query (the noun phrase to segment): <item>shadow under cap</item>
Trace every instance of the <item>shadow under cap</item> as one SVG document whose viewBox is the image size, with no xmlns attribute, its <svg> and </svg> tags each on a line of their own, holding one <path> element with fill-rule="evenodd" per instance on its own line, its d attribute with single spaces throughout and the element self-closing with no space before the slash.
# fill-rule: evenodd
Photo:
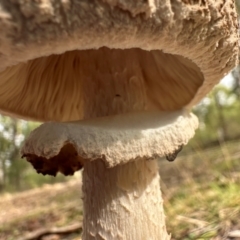
<svg viewBox="0 0 240 240">
<path fill-rule="evenodd" d="M 189 114 L 183 111 L 178 111 L 174 112 L 146 112 L 114 116 L 94 119 L 95 120 L 64 123 L 45 123 L 32 132 L 22 148 L 22 154 L 28 161 L 32 163 L 36 170 L 40 173 L 54 175 L 59 171 L 66 175 L 72 174 L 83 166 L 88 161 L 96 161 L 103 160 L 107 167 L 112 167 L 135 160 L 142 159 L 152 159 L 165 156 L 175 152 L 181 145 L 186 145 L 189 139 L 193 137 L 195 130 L 198 126 L 198 120 L 193 114 Z"/>
<path fill-rule="evenodd" d="M 200 1 L 196 4 L 191 1 L 174 1 L 164 0 L 157 2 L 115 0 L 97 1 L 64 1 L 56 0 L 53 5 L 51 0 L 29 2 L 17 0 L 13 1 L 2 0 L 0 4 L 0 29 L 4 29 L 0 35 L 0 103 L 1 113 L 28 119 L 44 121 L 70 121 L 100 117 L 130 112 L 154 110 L 169 111 L 180 109 L 186 106 L 190 108 L 208 93 L 215 84 L 237 64 L 238 48 L 238 27 L 234 1 L 230 0 L 222 1 L 218 0 Z"/>
</svg>

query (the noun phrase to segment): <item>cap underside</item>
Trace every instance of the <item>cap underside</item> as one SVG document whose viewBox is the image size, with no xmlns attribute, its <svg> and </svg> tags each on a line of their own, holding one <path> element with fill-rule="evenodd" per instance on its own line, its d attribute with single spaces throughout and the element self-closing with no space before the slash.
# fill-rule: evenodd
<svg viewBox="0 0 240 240">
<path fill-rule="evenodd" d="M 192 100 L 198 89 L 202 85 L 204 78 L 199 68 L 191 61 L 181 56 L 163 53 L 159 50 L 147 51 L 139 49 L 110 49 L 105 47 L 97 50 L 87 50 L 66 52 L 60 55 L 53 55 L 36 59 L 10 67 L 0 73 L 0 108 L 3 112 L 12 113 L 23 118 L 44 121 L 71 121 L 139 111 L 159 110 L 164 111 L 171 111 L 179 109 L 186 105 Z"/>
</svg>

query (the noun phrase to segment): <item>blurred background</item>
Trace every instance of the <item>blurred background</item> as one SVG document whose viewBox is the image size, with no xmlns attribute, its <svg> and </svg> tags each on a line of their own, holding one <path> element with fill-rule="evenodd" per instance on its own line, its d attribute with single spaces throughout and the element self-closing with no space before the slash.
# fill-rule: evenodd
<svg viewBox="0 0 240 240">
<path fill-rule="evenodd" d="M 210 94 L 206 97 L 192 111 L 198 116 L 200 124 L 195 136 L 179 155 L 173 164 L 162 158 L 160 164 L 160 170 L 167 222 L 168 231 L 172 233 L 172 238 L 181 240 L 190 239 L 240 239 L 240 111 L 240 67 L 238 66 L 217 85 Z M 81 230 L 81 220 L 82 208 L 80 200 L 81 193 L 80 172 L 71 177 L 65 177 L 59 174 L 57 177 L 43 176 L 36 173 L 28 162 L 21 159 L 19 151 L 26 136 L 41 123 L 29 122 L 0 115 L 0 240 L 18 240 L 43 239 L 47 240 L 68 239 L 80 239 L 76 237 Z M 51 226 L 62 230 L 62 234 L 51 232 Z M 240 10 L 240 1 L 235 2 Z M 41 236 L 41 231 L 50 233 Z"/>
</svg>

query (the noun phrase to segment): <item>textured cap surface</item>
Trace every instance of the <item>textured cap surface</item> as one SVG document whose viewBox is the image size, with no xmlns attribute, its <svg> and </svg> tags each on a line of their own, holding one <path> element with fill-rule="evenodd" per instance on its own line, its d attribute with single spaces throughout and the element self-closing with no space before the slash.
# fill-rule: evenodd
<svg viewBox="0 0 240 240">
<path fill-rule="evenodd" d="M 197 118 L 192 114 L 185 113 L 181 111 L 167 113 L 153 112 L 129 114 L 117 116 L 101 118 L 96 120 L 82 121 L 70 123 L 45 123 L 32 132 L 22 148 L 22 154 L 31 162 L 39 173 L 54 175 L 59 171 L 67 175 L 72 173 L 80 168 L 87 161 L 100 159 L 104 160 L 107 166 L 111 167 L 141 158 L 151 159 L 172 154 L 189 141 L 193 136 L 198 124 Z"/>
<path fill-rule="evenodd" d="M 128 112 L 154 110 L 169 111 L 180 109 L 185 106 L 190 107 L 196 103 L 227 73 L 236 65 L 238 50 L 237 19 L 234 2 L 230 0 L 201 0 L 197 1 L 175 0 L 148 1 L 138 0 L 95 0 L 91 1 L 67 0 L 12 1 L 6 0 L 0 0 L 0 112 L 24 118 L 45 121 L 51 120 L 64 121 L 70 121 L 119 114 Z"/>
</svg>

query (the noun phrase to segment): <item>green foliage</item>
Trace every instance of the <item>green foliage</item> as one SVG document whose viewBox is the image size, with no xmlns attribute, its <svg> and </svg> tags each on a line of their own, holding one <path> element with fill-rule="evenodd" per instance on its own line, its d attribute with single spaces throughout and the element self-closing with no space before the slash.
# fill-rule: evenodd
<svg viewBox="0 0 240 240">
<path fill-rule="evenodd" d="M 184 154 L 180 155 L 174 164 L 164 162 L 161 166 L 160 173 L 163 183 L 163 196 L 165 196 L 164 206 L 169 230 L 172 234 L 172 239 L 184 239 L 188 240 L 205 239 L 224 239 L 228 232 L 234 228 L 239 229 L 240 225 L 238 220 L 240 216 L 239 196 L 240 188 L 240 170 L 238 148 L 239 150 L 239 141 L 234 142 L 230 142 L 221 146 L 214 147 L 204 151 L 200 150 L 190 154 Z M 173 173 L 171 177 L 172 181 L 169 181 L 169 173 Z"/>
<path fill-rule="evenodd" d="M 231 89 L 223 85 L 217 85 L 213 90 L 199 105 L 194 108 L 193 112 L 198 116 L 200 124 L 195 137 L 191 143 L 198 146 L 205 147 L 210 145 L 214 145 L 228 140 L 237 139 L 240 137 L 240 129 L 239 125 L 240 113 L 240 102 L 238 97 L 236 93 Z"/>
</svg>

